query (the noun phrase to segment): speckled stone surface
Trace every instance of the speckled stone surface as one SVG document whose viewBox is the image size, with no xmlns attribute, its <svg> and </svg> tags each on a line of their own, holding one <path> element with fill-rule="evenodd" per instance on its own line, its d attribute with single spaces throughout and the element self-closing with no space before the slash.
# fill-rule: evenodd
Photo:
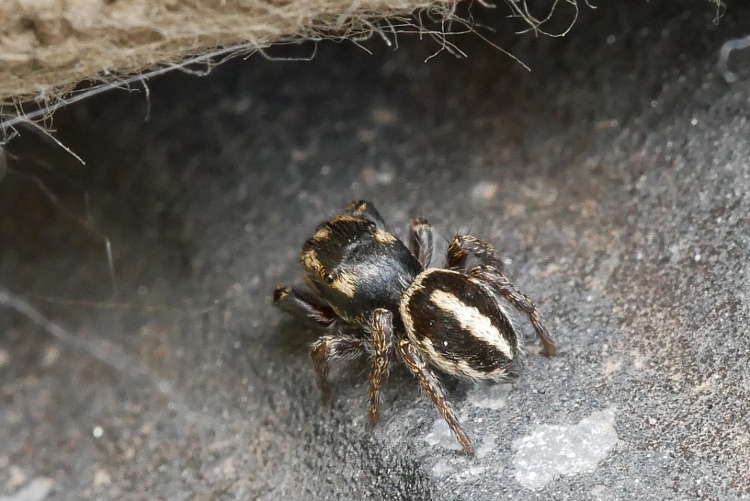
<svg viewBox="0 0 750 501">
<path fill-rule="evenodd" d="M 58 137 L 87 161 L 86 167 L 29 132 L 8 147 L 11 169 L 0 182 L 0 285 L 62 327 L 71 339 L 59 339 L 9 308 L 0 309 L 0 494 L 15 499 L 32 490 L 39 499 L 430 499 L 453 500 L 544 499 L 656 500 L 671 499 L 746 499 L 750 494 L 750 370 L 750 54 L 736 53 L 729 63 L 741 79 L 729 86 L 712 68 L 723 40 L 744 36 L 750 11 L 732 3 L 718 25 L 707 3 L 626 2 L 586 12 L 565 39 L 523 37 L 505 46 L 533 68 L 530 73 L 482 41 L 465 37 L 457 40 L 467 59 L 443 54 L 424 62 L 437 48 L 432 42 L 405 38 L 395 53 L 372 40 L 372 57 L 353 45 L 321 44 L 312 62 L 269 61 L 258 57 L 226 64 L 205 78 L 176 74 L 150 83 L 150 102 L 142 94 L 114 92 L 69 109 L 57 116 Z M 428 217 L 438 233 L 438 250 L 456 231 L 468 231 L 493 243 L 506 260 L 507 275 L 537 301 L 560 347 L 557 358 L 541 357 L 533 331 L 523 322 L 528 351 L 522 375 L 511 384 L 485 385 L 448 381 L 452 402 L 478 450 L 475 458 L 464 457 L 414 380 L 403 367 L 394 371 L 384 397 L 383 420 L 372 432 L 366 428 L 366 364 L 344 365 L 333 371 L 334 401 L 321 405 L 306 347 L 315 335 L 272 308 L 269 295 L 276 283 L 299 281 L 298 251 L 317 223 L 357 197 L 373 200 L 398 236 L 404 236 L 412 216 Z M 280 48 L 276 56 L 305 56 L 310 46 Z M 116 291 L 107 264 L 106 241 L 111 242 Z"/>
</svg>

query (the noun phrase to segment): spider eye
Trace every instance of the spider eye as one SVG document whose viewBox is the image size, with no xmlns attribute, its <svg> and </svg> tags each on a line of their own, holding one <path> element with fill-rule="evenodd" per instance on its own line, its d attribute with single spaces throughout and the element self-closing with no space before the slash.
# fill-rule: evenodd
<svg viewBox="0 0 750 501">
<path fill-rule="evenodd" d="M 326 283 L 331 284 L 334 280 L 334 275 L 329 273 L 324 276 L 324 279 Z"/>
</svg>

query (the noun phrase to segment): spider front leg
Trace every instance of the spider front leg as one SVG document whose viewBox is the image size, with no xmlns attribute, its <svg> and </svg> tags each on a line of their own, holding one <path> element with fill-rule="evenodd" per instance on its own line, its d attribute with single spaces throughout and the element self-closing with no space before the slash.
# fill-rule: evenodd
<svg viewBox="0 0 750 501">
<path fill-rule="evenodd" d="M 439 380 L 431 368 L 427 365 L 419 354 L 418 351 L 408 339 L 402 339 L 398 344 L 398 351 L 408 368 L 418 379 L 422 387 L 437 408 L 439 412 L 446 421 L 454 435 L 463 448 L 464 453 L 468 455 L 473 455 L 474 451 L 471 441 L 466 433 L 461 426 L 450 403 L 445 396 L 445 392 Z"/>
<path fill-rule="evenodd" d="M 410 249 L 413 255 L 417 258 L 423 269 L 427 269 L 431 261 L 433 249 L 433 236 L 431 226 L 427 220 L 423 218 L 415 218 L 410 227 Z"/>
<path fill-rule="evenodd" d="M 371 313 L 372 337 L 372 344 L 374 352 L 374 357 L 369 376 L 369 417 L 371 425 L 375 425 L 379 419 L 379 405 L 381 397 L 381 389 L 388 377 L 389 367 L 395 356 L 395 350 L 392 318 L 392 313 L 386 309 L 378 308 Z"/>
<path fill-rule="evenodd" d="M 487 265 L 491 265 L 502 272 L 503 267 L 501 258 L 495 254 L 493 246 L 470 235 L 456 235 L 451 240 L 448 246 L 445 268 L 465 273 L 467 271 L 466 266 L 469 254 L 473 255 Z"/>
<path fill-rule="evenodd" d="M 517 287 L 513 284 L 498 270 L 491 266 L 477 266 L 470 271 L 469 275 L 478 279 L 487 284 L 495 291 L 509 302 L 517 309 L 527 315 L 530 321 L 542 343 L 546 354 L 552 356 L 557 351 L 552 338 L 542 319 L 538 308 L 531 298 L 526 295 Z"/>
<path fill-rule="evenodd" d="M 304 321 L 312 327 L 326 329 L 332 326 L 339 318 L 330 307 L 324 306 L 317 301 L 311 293 L 301 291 L 287 286 L 280 285 L 275 288 L 273 295 L 273 303 L 282 310 Z"/>
<path fill-rule="evenodd" d="M 328 401 L 331 394 L 331 390 L 327 380 L 330 369 L 330 361 L 339 359 L 352 360 L 360 357 L 366 353 L 366 347 L 363 339 L 349 334 L 340 334 L 336 335 L 327 335 L 320 338 L 312 345 L 311 354 L 313 365 L 315 371 L 317 384 L 321 392 L 321 397 L 324 402 Z"/>
</svg>

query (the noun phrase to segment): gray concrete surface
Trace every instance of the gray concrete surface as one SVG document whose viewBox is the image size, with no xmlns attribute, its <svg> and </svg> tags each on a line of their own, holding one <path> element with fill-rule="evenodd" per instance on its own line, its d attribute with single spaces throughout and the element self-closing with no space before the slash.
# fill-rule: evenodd
<svg viewBox="0 0 750 501">
<path fill-rule="evenodd" d="M 312 62 L 267 61 L 260 57 L 225 64 L 206 78 L 177 74 L 150 83 L 150 102 L 140 93 L 114 92 L 66 110 L 56 118 L 57 136 L 88 162 L 85 167 L 28 131 L 8 147 L 10 170 L 0 182 L 0 328 L 0 493 L 7 499 L 458 499 L 736 500 L 750 497 L 749 371 L 750 313 L 750 54 L 734 53 L 729 63 L 740 79 L 728 86 L 712 69 L 723 40 L 747 34 L 750 10 L 732 3 L 718 26 L 706 2 L 629 2 L 589 9 L 565 39 L 523 37 L 505 45 L 532 67 L 531 74 L 477 38 L 454 39 L 470 57 L 458 60 L 444 53 L 423 64 L 436 44 L 402 36 L 398 52 L 371 41 L 372 57 L 351 44 L 321 44 Z M 373 200 L 401 236 L 413 215 L 428 217 L 443 238 L 464 230 L 493 242 L 506 259 L 508 276 L 537 300 L 560 346 L 559 357 L 540 357 L 532 331 L 525 327 L 529 351 L 522 376 L 512 384 L 484 385 L 449 381 L 451 397 L 478 450 L 477 458 L 461 457 L 434 410 L 404 368 L 393 372 L 385 397 L 382 423 L 371 432 L 366 429 L 366 365 L 341 366 L 333 374 L 335 397 L 329 407 L 320 404 L 306 348 L 315 335 L 271 308 L 269 295 L 276 283 L 298 280 L 297 250 L 316 224 L 354 197 Z M 274 55 L 305 55 L 310 46 L 278 48 Z M 116 291 L 107 265 L 106 240 L 112 245 Z"/>
</svg>

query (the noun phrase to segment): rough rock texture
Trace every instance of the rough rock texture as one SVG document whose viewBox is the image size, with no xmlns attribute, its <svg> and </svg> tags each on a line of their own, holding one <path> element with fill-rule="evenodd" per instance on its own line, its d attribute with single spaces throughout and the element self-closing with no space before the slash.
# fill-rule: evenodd
<svg viewBox="0 0 750 501">
<path fill-rule="evenodd" d="M 717 30 L 705 2 L 679 5 L 635 1 L 604 4 L 583 18 L 566 39 L 524 39 L 510 48 L 532 68 L 531 74 L 480 40 L 460 45 L 469 57 L 458 61 L 446 53 L 422 63 L 437 48 L 430 42 L 403 39 L 397 53 L 371 43 L 374 57 L 349 44 L 322 44 L 313 62 L 275 62 L 257 58 L 229 63 L 203 79 L 177 73 L 151 83 L 151 97 L 116 92 L 70 108 L 57 119 L 58 137 L 88 162 L 86 166 L 28 131 L 8 146 L 10 169 L 0 183 L 0 284 L 66 330 L 49 332 L 6 306 L 0 314 L 0 495 L 12 496 L 33 490 L 49 499 L 600 499 L 604 500 L 743 499 L 749 495 L 750 326 L 750 55 L 738 52 L 729 63 L 740 79 L 729 86 L 712 69 L 723 40 L 745 35 L 748 7 L 730 5 Z M 395 370 L 386 393 L 383 422 L 372 432 L 366 430 L 365 366 L 344 366 L 333 373 L 335 396 L 329 408 L 320 404 L 305 346 L 313 335 L 270 307 L 273 285 L 298 278 L 297 252 L 316 224 L 352 198 L 373 199 L 399 236 L 415 214 L 429 218 L 443 238 L 461 229 L 492 241 L 506 258 L 509 277 L 536 299 L 559 342 L 560 356 L 543 358 L 529 329 L 525 371 L 513 384 L 479 386 L 450 382 L 451 398 L 478 449 L 474 460 L 459 455 L 442 422 L 406 370 Z M 112 243 L 116 293 L 109 277 L 105 238 Z"/>
</svg>

